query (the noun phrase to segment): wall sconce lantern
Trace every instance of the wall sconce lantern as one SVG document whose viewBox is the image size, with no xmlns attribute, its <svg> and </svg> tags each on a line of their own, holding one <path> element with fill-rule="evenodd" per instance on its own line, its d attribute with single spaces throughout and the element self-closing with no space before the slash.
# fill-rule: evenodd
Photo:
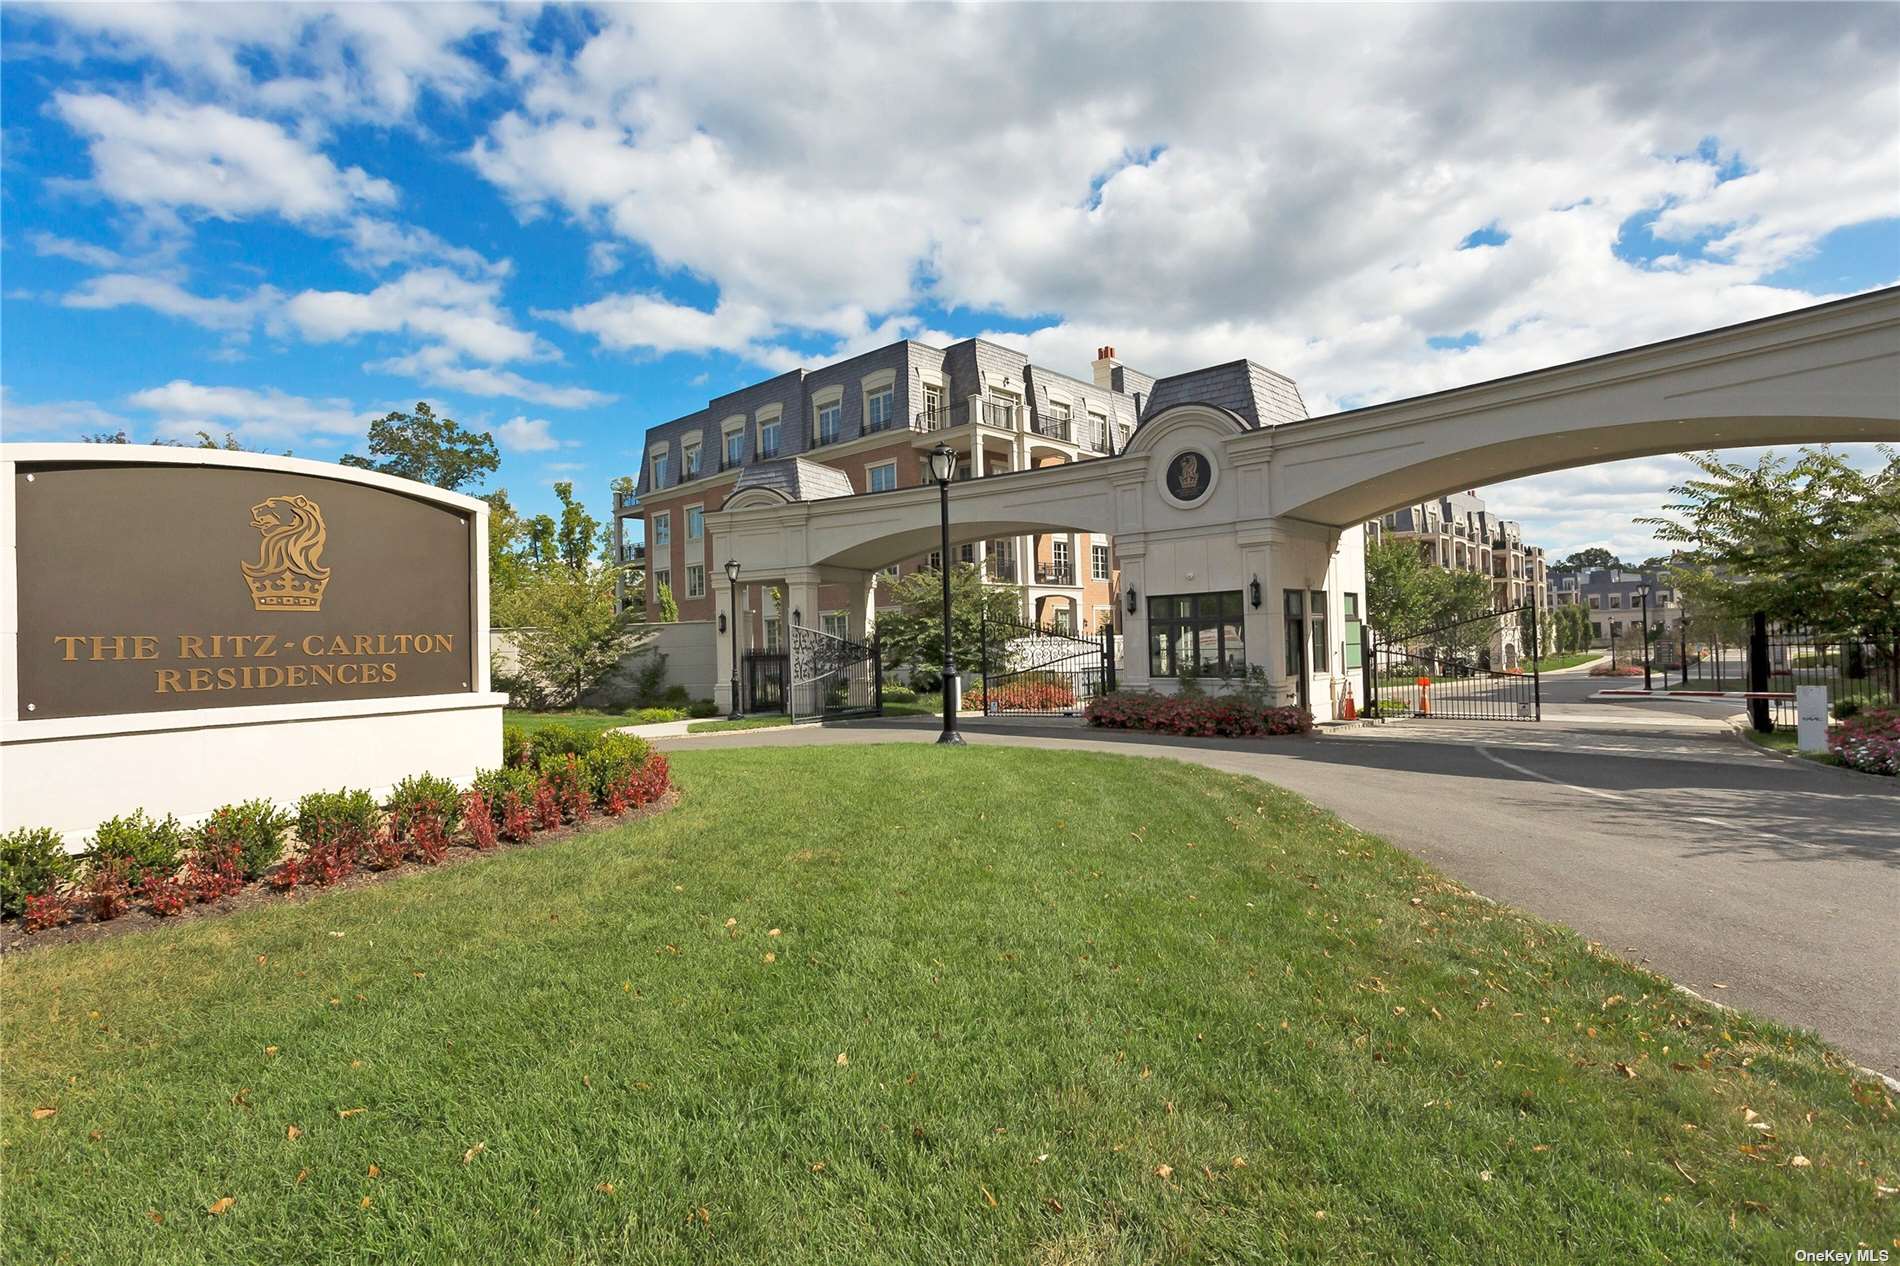
<svg viewBox="0 0 1900 1266">
<path fill-rule="evenodd" d="M 1135 614 L 1138 610 L 1138 602 L 1136 589 L 1131 585 L 1126 592 L 1126 609 L 1129 614 Z"/>
<path fill-rule="evenodd" d="M 1249 583 L 1249 597 L 1251 607 L 1255 609 L 1261 608 L 1262 600 L 1262 591 L 1260 582 L 1256 574 Z"/>
<path fill-rule="evenodd" d="M 802 611 L 796 607 L 792 613 L 794 625 L 802 626 Z"/>
<path fill-rule="evenodd" d="M 727 630 L 727 617 L 725 613 L 721 611 L 718 621 L 718 631 L 722 636 Z"/>
</svg>

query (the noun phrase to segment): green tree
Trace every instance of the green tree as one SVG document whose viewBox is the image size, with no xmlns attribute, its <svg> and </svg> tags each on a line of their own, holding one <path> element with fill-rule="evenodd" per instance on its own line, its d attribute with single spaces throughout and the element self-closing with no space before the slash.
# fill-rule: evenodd
<svg viewBox="0 0 1900 1266">
<path fill-rule="evenodd" d="M 556 536 L 556 550 L 560 562 L 572 570 L 584 570 L 593 560 L 601 525 L 573 496 L 572 481 L 560 481 L 552 485 L 561 507 Z"/>
<path fill-rule="evenodd" d="M 424 482 L 452 492 L 477 483 L 499 468 L 499 457 L 491 434 L 467 430 L 450 418 L 437 416 L 426 402 L 419 402 L 412 413 L 393 411 L 370 425 L 368 437 L 369 458 L 350 453 L 340 458 L 342 464 Z"/>
<path fill-rule="evenodd" d="M 891 604 L 878 612 L 877 633 L 884 667 L 934 671 L 942 666 L 942 576 L 937 570 L 921 569 L 890 583 Z M 952 649 L 958 668 L 967 675 L 981 670 L 984 621 L 1000 622 L 1021 620 L 1021 597 L 1013 588 L 983 584 L 975 564 L 954 564 L 950 572 Z"/>
<path fill-rule="evenodd" d="M 670 585 L 662 581 L 657 587 L 657 623 L 673 623 L 679 621 L 679 610 Z"/>
<path fill-rule="evenodd" d="M 1383 536 L 1367 541 L 1365 560 L 1368 620 L 1382 636 L 1391 637 L 1433 625 L 1440 583 L 1436 578 L 1446 574 L 1424 559 L 1416 541 Z"/>
<path fill-rule="evenodd" d="M 1623 566 L 1619 558 L 1604 547 L 1590 547 L 1573 553 L 1563 559 L 1558 566 L 1565 570 L 1578 570 L 1588 568 L 1617 568 Z"/>
<path fill-rule="evenodd" d="M 496 622 L 511 630 L 517 665 L 511 672 L 499 661 L 494 679 L 520 703 L 537 707 L 568 707 L 636 648 L 639 633 L 631 618 L 615 609 L 615 569 L 591 564 L 585 568 L 549 567 L 528 572 L 520 585 L 501 601 Z"/>
<path fill-rule="evenodd" d="M 1658 538 L 1678 547 L 1671 575 L 1691 609 L 1704 619 L 1742 619 L 1759 610 L 1773 619 L 1798 621 L 1836 632 L 1891 629 L 1900 603 L 1900 452 L 1884 445 L 1879 448 L 1885 466 L 1864 472 L 1829 447 L 1804 448 L 1792 459 L 1768 452 L 1754 465 L 1726 462 L 1713 453 L 1687 455 L 1702 474 L 1671 488 L 1676 500 L 1663 508 L 1671 515 L 1637 520 L 1656 529 Z"/>
<path fill-rule="evenodd" d="M 504 487 L 484 497 L 490 508 L 488 524 L 489 560 L 489 583 L 492 607 L 499 605 L 502 597 L 518 589 L 534 565 L 529 546 L 528 522 L 516 511 Z"/>
</svg>

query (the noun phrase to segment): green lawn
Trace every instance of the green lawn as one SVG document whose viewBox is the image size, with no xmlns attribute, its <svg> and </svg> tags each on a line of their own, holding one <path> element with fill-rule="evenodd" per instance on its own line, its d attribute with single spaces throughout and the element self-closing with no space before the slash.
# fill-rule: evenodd
<svg viewBox="0 0 1900 1266">
<path fill-rule="evenodd" d="M 632 724 L 628 718 L 621 714 L 579 709 L 549 712 L 538 712 L 513 709 L 504 709 L 504 724 L 516 726 L 532 732 L 555 724 L 567 725 L 586 733 L 596 733 Z"/>
<path fill-rule="evenodd" d="M 1840 766 L 1845 763 L 1831 752 L 1802 753 L 1798 751 L 1798 731 L 1794 728 L 1780 727 L 1769 733 L 1764 734 L 1746 726 L 1741 732 L 1748 740 L 1758 746 L 1768 750 L 1790 755 L 1798 755 L 1805 759 L 1819 763 Z"/>
<path fill-rule="evenodd" d="M 1288 793 L 1198 767 L 1093 754 L 899 745 L 679 752 L 681 806 L 656 819 L 450 869 L 134 936 L 7 957 L 0 1092 L 0 1228 L 10 1262 L 524 1262 L 1791 1261 L 1795 1249 L 1885 1242 L 1894 1232 L 1900 1144 L 1891 1097 L 1816 1040 L 1684 999 L 1652 975 L 1592 953 L 1573 935 L 1487 904 Z"/>
<path fill-rule="evenodd" d="M 687 733 L 704 733 L 749 730 L 791 725 L 791 717 L 783 714 L 764 714 L 732 719 L 701 720 L 692 722 L 687 727 Z"/>
<path fill-rule="evenodd" d="M 1603 657 L 1602 653 L 1585 651 L 1545 656 L 1535 661 L 1536 672 L 1548 673 L 1576 667 L 1593 662 Z"/>
</svg>

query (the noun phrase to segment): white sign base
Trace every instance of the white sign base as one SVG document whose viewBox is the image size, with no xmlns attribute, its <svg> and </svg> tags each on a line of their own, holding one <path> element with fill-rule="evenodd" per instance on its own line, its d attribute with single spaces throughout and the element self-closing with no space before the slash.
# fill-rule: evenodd
<svg viewBox="0 0 1900 1266">
<path fill-rule="evenodd" d="M 1829 708 L 1827 687 L 1810 685 L 1797 686 L 1796 695 L 1798 723 L 1797 747 L 1802 753 L 1827 751 L 1826 735 Z"/>
</svg>

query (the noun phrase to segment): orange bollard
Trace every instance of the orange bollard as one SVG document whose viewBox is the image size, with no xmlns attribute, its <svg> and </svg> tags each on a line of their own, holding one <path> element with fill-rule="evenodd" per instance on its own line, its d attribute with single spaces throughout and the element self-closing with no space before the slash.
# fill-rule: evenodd
<svg viewBox="0 0 1900 1266">
<path fill-rule="evenodd" d="M 1430 676 L 1421 676 L 1415 680 L 1420 692 L 1418 714 L 1424 716 L 1430 716 L 1429 695 L 1429 688 L 1431 681 Z"/>
</svg>

